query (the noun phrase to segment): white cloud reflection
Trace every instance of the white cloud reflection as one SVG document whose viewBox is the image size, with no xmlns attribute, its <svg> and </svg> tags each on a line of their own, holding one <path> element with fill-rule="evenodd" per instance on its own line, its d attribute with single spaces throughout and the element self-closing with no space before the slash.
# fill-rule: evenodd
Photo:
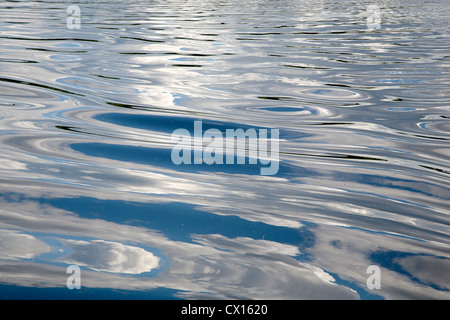
<svg viewBox="0 0 450 320">
<path fill-rule="evenodd" d="M 249 298 L 331 298 L 336 297 L 357 298 L 356 294 L 344 286 L 337 286 L 325 271 L 311 264 L 298 261 L 293 257 L 300 252 L 297 247 L 276 242 L 239 237 L 233 239 L 218 235 L 192 235 L 193 243 L 171 241 L 161 234 L 141 227 L 135 227 L 113 223 L 98 219 L 84 219 L 70 212 L 34 203 L 30 201 L 18 207 L 8 202 L 3 202 L 0 211 L 1 220 L 0 224 L 9 227 L 20 225 L 22 229 L 29 229 L 56 235 L 65 229 L 65 237 L 84 235 L 102 240 L 90 240 L 58 239 L 72 252 L 54 261 L 85 266 L 91 270 L 83 270 L 83 286 L 95 288 L 119 288 L 127 290 L 148 290 L 158 287 L 164 287 L 178 290 L 180 296 L 187 298 L 230 298 L 234 297 Z M 51 263 L 34 266 L 28 262 L 16 259 L 14 267 L 0 267 L 0 275 L 5 283 L 28 286 L 32 283 L 45 287 L 65 285 L 60 276 L 51 276 L 52 272 L 62 274 L 64 267 L 57 267 Z M 169 261 L 170 269 L 154 277 L 129 278 L 124 275 L 147 272 L 159 267 L 159 257 L 138 246 L 158 248 Z M 118 241 L 132 242 L 134 245 L 123 244 Z"/>
<path fill-rule="evenodd" d="M 390 234 L 371 232 L 350 228 L 337 228 L 333 226 L 321 226 L 316 233 L 316 240 L 312 252 L 316 258 L 315 262 L 330 272 L 338 275 L 343 280 L 364 285 L 369 275 L 366 271 L 368 266 L 375 264 L 381 267 L 381 290 L 367 290 L 371 293 L 382 296 L 387 299 L 448 299 L 449 278 L 448 273 L 450 266 L 450 259 L 439 257 L 441 253 L 439 244 L 425 243 L 418 248 L 415 239 L 400 237 L 396 234 Z M 379 253 L 383 260 L 373 260 L 372 255 Z M 399 266 L 397 271 L 391 266 L 396 264 Z M 437 290 L 433 286 L 442 288 Z"/>
<path fill-rule="evenodd" d="M 49 263 L 34 264 L 25 259 L 36 257 L 51 250 L 57 250 L 36 237 L 26 234 L 25 230 L 48 234 L 55 238 L 64 229 L 64 237 L 57 240 L 69 249 L 66 255 L 56 259 L 55 263 L 76 264 L 89 268 L 82 271 L 83 280 L 82 285 L 88 288 L 118 288 L 126 290 L 149 290 L 159 287 L 174 289 L 179 297 L 187 298 L 298 299 L 356 299 L 360 296 L 354 289 L 341 282 L 346 281 L 365 291 L 366 267 L 374 262 L 367 257 L 371 253 L 381 249 L 402 252 L 417 252 L 415 240 L 330 225 L 314 229 L 315 240 L 313 246 L 304 249 L 294 246 L 273 241 L 243 237 L 230 238 L 219 234 L 205 234 L 191 235 L 192 243 L 171 240 L 159 232 L 144 228 L 110 222 L 100 219 L 88 219 L 80 217 L 73 213 L 31 201 L 23 202 L 17 207 L 14 202 L 2 200 L 0 212 L 0 225 L 9 228 L 21 228 L 24 232 L 4 231 L 0 237 L 2 246 L 9 249 L 1 253 L 0 278 L 6 283 L 27 286 L 56 287 L 65 285 L 65 268 Z M 398 261 L 406 270 L 426 283 L 439 283 L 441 287 L 448 288 L 448 282 L 442 282 L 448 269 L 448 260 L 432 258 L 439 253 L 439 248 L 424 244 L 420 252 L 423 256 L 406 256 Z M 407 276 L 382 267 L 382 291 L 373 292 L 387 298 L 416 297 L 445 298 L 446 293 L 414 282 Z M 127 275 L 135 275 L 161 268 L 161 259 L 144 248 L 157 248 L 168 261 L 170 268 L 151 277 L 131 278 Z M 312 260 L 303 261 L 295 258 L 304 253 L 312 255 Z M 71 236 L 95 238 L 95 240 L 83 240 L 67 239 Z"/>
<path fill-rule="evenodd" d="M 63 240 L 64 244 L 74 252 L 61 260 L 69 264 L 75 264 L 81 266 L 86 266 L 91 269 L 97 271 L 104 271 L 108 272 L 132 274 L 138 274 L 151 271 L 159 266 L 159 258 L 152 253 L 145 250 L 139 247 L 121 244 L 122 243 L 100 240 L 83 241 L 79 240 Z"/>
<path fill-rule="evenodd" d="M 30 259 L 50 251 L 51 247 L 44 242 L 38 239 L 31 235 L 16 231 L 12 230 L 0 229 L 0 260 L 9 260 Z"/>
</svg>

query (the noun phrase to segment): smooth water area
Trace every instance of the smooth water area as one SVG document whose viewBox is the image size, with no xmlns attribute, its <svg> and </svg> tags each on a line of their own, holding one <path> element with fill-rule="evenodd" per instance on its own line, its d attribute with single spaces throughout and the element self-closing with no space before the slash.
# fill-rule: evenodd
<svg viewBox="0 0 450 320">
<path fill-rule="evenodd" d="M 449 1 L 389 0 L 378 1 L 290 0 L 188 0 L 76 1 L 51 0 L 45 1 L 0 1 L 0 299 L 10 299 L 450 299 L 450 70 Z M 175 144 L 170 135 L 179 128 L 193 132 L 194 121 L 203 121 L 204 129 L 215 128 L 222 132 L 234 128 L 279 130 L 279 168 L 275 175 L 260 175 L 261 164 L 175 164 L 170 156 Z M 68 287 L 70 265 L 80 267 L 81 289 Z M 74 4 L 80 11 L 67 11 Z"/>
</svg>

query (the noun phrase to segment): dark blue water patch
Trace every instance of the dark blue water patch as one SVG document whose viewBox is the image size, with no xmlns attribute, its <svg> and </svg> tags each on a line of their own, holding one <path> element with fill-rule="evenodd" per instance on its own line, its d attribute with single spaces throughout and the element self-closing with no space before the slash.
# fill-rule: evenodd
<svg viewBox="0 0 450 320">
<path fill-rule="evenodd" d="M 182 172 L 221 172 L 233 174 L 261 175 L 261 168 L 266 168 L 271 164 L 263 165 L 258 160 L 256 164 L 250 164 L 247 156 L 244 164 L 237 164 L 237 156 L 234 157 L 234 164 L 227 164 L 225 156 L 222 157 L 223 164 L 214 163 L 210 164 L 203 163 L 199 164 L 194 164 L 194 151 L 190 151 L 190 155 L 191 163 L 187 163 L 175 164 L 172 160 L 172 150 L 163 148 L 154 148 L 135 146 L 121 145 L 101 143 L 77 143 L 70 146 L 75 151 L 81 152 L 86 155 L 91 156 L 121 161 L 141 164 L 167 168 Z"/>
<path fill-rule="evenodd" d="M 52 287 L 48 288 L 36 287 L 29 287 L 12 285 L 0 284 L 0 300 L 183 300 L 175 296 L 180 291 L 168 288 L 157 288 L 150 290 L 131 290 L 100 288 L 85 288 L 81 282 L 81 288 L 71 290 L 65 287 Z"/>
<path fill-rule="evenodd" d="M 391 111 L 401 112 L 410 111 L 416 111 L 417 109 L 418 108 L 408 107 L 389 107 L 391 108 L 386 108 L 386 110 Z"/>
<path fill-rule="evenodd" d="M 113 200 L 102 200 L 86 197 L 74 198 L 39 199 L 39 202 L 51 205 L 58 208 L 73 212 L 83 218 L 90 219 L 101 219 L 117 223 L 149 228 L 161 232 L 171 240 L 187 242 L 193 242 L 190 235 L 197 234 L 220 234 L 228 238 L 247 237 L 257 240 L 263 239 L 296 246 L 303 250 L 313 246 L 315 239 L 314 233 L 307 228 L 294 228 L 275 226 L 265 223 L 246 220 L 237 216 L 228 216 L 215 214 L 194 208 L 192 204 L 174 202 L 168 203 L 142 203 Z"/>
<path fill-rule="evenodd" d="M 208 164 L 204 163 L 198 164 L 194 164 L 194 151 L 189 151 L 190 155 L 191 163 L 185 163 L 175 164 L 172 160 L 172 149 L 111 144 L 103 143 L 74 143 L 69 146 L 74 150 L 90 156 L 153 166 L 171 169 L 181 172 L 199 173 L 200 172 L 219 172 L 231 174 L 262 175 L 264 167 L 267 171 L 272 165 L 273 171 L 268 175 L 273 176 L 291 178 L 311 176 L 317 173 L 307 168 L 296 166 L 287 162 L 279 161 L 278 164 L 274 163 L 262 164 L 258 158 L 255 164 L 251 163 L 249 158 L 245 157 L 243 164 L 238 164 L 236 154 L 234 157 L 234 164 L 230 164 L 227 160 L 225 155 L 221 156 L 223 164 L 216 163 Z"/>
<path fill-rule="evenodd" d="M 224 132 L 223 128 L 228 129 L 236 129 L 241 128 L 244 130 L 251 128 L 255 128 L 248 125 L 217 121 L 213 120 L 207 120 L 200 118 L 195 118 L 175 116 L 149 115 L 142 115 L 123 113 L 104 113 L 93 117 L 98 120 L 123 126 L 161 132 L 170 133 L 180 128 L 187 129 L 193 136 L 194 128 L 194 121 L 202 121 L 202 125 L 203 131 L 214 128 L 220 129 Z"/>
<path fill-rule="evenodd" d="M 265 126 L 257 127 L 236 122 L 230 122 L 207 119 L 190 117 L 158 115 L 155 114 L 149 115 L 122 113 L 103 113 L 96 116 L 93 118 L 101 121 L 118 125 L 135 128 L 167 133 L 171 133 L 178 129 L 185 129 L 189 131 L 193 137 L 194 133 L 194 121 L 201 121 L 203 132 L 210 129 L 218 129 L 225 135 L 226 130 L 229 129 L 233 130 L 240 129 L 245 131 L 249 129 L 254 129 L 259 132 L 260 129 L 268 129 L 268 137 L 270 137 L 271 129 L 277 129 L 276 127 L 270 128 Z M 305 133 L 296 131 L 292 131 L 280 128 L 279 131 L 280 139 L 288 138 L 304 138 L 312 135 Z"/>
<path fill-rule="evenodd" d="M 427 286 L 439 291 L 450 292 L 450 290 L 443 288 L 438 284 L 423 281 L 403 268 L 403 266 L 397 260 L 410 257 L 430 257 L 445 260 L 450 262 L 450 258 L 428 254 L 420 253 L 414 253 L 398 251 L 388 250 L 379 250 L 373 252 L 369 255 L 369 259 L 375 264 L 381 267 L 383 267 L 391 271 L 396 272 L 406 277 L 411 281 L 420 285 Z"/>
</svg>

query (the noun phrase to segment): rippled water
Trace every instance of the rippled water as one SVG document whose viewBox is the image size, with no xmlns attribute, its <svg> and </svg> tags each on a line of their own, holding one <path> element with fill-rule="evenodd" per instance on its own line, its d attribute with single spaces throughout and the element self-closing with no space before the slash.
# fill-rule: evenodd
<svg viewBox="0 0 450 320">
<path fill-rule="evenodd" d="M 213 0 L 49 1 L 1 1 L 0 6 L 0 298 L 26 298 L 263 299 L 450 299 L 450 144 L 450 72 L 449 1 L 403 1 L 262 0 L 218 1 Z M 223 131 L 229 128 L 279 129 L 279 169 L 276 175 L 263 176 L 255 165 L 175 165 L 171 159 L 171 133 L 178 128 L 192 130 L 195 119 Z M 80 266 L 81 289 L 67 289 L 68 265 Z M 68 5 L 78 5 L 81 18 L 80 29 L 69 29 Z M 379 5 L 380 28 L 368 28 L 369 4 Z M 370 276 L 379 275 L 381 289 L 369 289 Z M 367 273 L 371 264 L 381 268 L 378 274 Z"/>
</svg>

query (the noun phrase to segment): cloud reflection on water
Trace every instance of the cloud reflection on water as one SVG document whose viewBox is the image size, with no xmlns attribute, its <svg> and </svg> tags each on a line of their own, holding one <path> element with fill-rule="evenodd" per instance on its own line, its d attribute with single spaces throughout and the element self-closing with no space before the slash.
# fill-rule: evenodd
<svg viewBox="0 0 450 320">
<path fill-rule="evenodd" d="M 102 2 L 101 11 L 93 1 L 80 1 L 87 24 L 67 37 L 64 10 L 29 11 L 28 5 L 0 7 L 8 21 L 25 19 L 26 23 L 4 23 L 0 38 L 4 46 L 0 84 L 0 145 L 2 156 L 0 163 L 0 282 L 13 285 L 40 288 L 65 287 L 67 264 L 82 265 L 82 286 L 89 289 L 108 288 L 137 291 L 144 297 L 157 288 L 168 288 L 175 297 L 266 299 L 448 298 L 449 241 L 448 132 L 448 69 L 444 61 L 449 43 L 439 29 L 433 33 L 416 25 L 413 33 L 404 17 L 399 20 L 398 1 L 386 3 L 395 15 L 387 15 L 379 32 L 365 32 L 364 5 L 349 6 L 327 1 L 284 1 L 275 7 L 266 1 L 188 1 L 191 9 L 175 0 L 153 2 L 142 6 L 140 1 L 129 2 L 119 10 L 109 2 Z M 174 118 L 179 126 L 189 126 L 194 118 L 225 126 L 276 127 L 285 133 L 280 145 L 281 168 L 277 177 L 253 176 L 248 168 L 173 167 L 163 154 L 171 149 L 170 135 Z M 366 268 L 373 263 L 382 267 L 382 290 L 373 292 L 366 288 Z M 41 2 L 34 5 L 47 10 L 48 3 Z M 64 9 L 64 1 L 51 4 Z M 427 49 L 431 40 L 436 50 Z"/>
</svg>

